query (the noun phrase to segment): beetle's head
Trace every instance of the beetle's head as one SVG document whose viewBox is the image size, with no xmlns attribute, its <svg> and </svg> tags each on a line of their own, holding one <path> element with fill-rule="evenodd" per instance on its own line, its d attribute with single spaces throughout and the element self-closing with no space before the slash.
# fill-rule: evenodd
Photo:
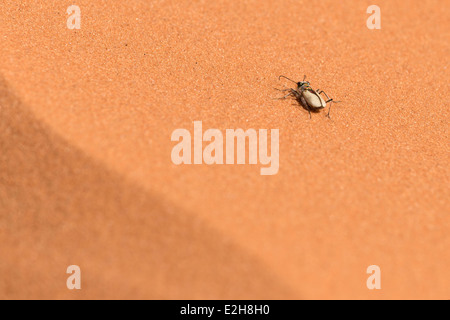
<svg viewBox="0 0 450 320">
<path fill-rule="evenodd" d="M 307 87 L 311 84 L 307 81 L 302 81 L 297 83 L 298 87 L 299 88 L 303 87 Z"/>
<path fill-rule="evenodd" d="M 307 87 L 311 84 L 307 81 L 305 81 L 306 77 L 306 75 L 304 76 L 303 81 L 299 82 L 297 82 L 293 80 L 282 75 L 278 77 L 280 78 L 278 79 L 284 78 L 296 84 L 297 84 L 297 89 L 299 89 L 303 87 Z"/>
</svg>

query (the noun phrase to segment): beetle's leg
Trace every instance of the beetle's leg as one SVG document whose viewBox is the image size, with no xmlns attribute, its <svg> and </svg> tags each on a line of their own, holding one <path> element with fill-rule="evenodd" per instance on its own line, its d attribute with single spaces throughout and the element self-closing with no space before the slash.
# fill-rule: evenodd
<svg viewBox="0 0 450 320">
<path fill-rule="evenodd" d="M 329 110 L 327 116 L 328 117 L 330 118 L 330 114 L 331 108 L 332 103 L 339 103 L 343 101 L 335 101 L 332 99 L 328 100 L 330 101 L 326 101 L 331 103 L 330 104 Z"/>
<path fill-rule="evenodd" d="M 311 110 L 308 104 L 306 102 L 305 106 L 306 105 L 307 110 L 309 114 L 309 118 L 312 119 L 311 112 Z"/>
<path fill-rule="evenodd" d="M 287 98 L 288 97 L 292 95 L 292 92 L 291 92 L 286 95 L 280 98 L 278 98 L 276 99 L 282 100 Z"/>
<path fill-rule="evenodd" d="M 328 101 L 332 101 L 334 99 L 330 99 L 329 96 L 322 90 L 318 89 L 315 91 L 319 94 L 323 93 L 327 97 Z"/>
<path fill-rule="evenodd" d="M 327 103 L 329 102 L 338 103 L 342 101 L 335 101 L 331 98 L 329 98 L 329 97 L 323 90 L 317 89 L 316 91 L 318 94 L 323 93 L 324 93 L 328 100 L 324 102 Z"/>
<path fill-rule="evenodd" d="M 338 103 L 342 101 L 335 101 L 331 98 L 329 98 L 329 96 L 322 90 L 318 89 L 315 91 L 319 94 L 324 93 L 328 100 L 324 102 L 326 103 L 330 103 L 329 112 L 328 110 L 327 117 L 331 118 L 330 117 L 330 114 L 332 103 Z"/>
<path fill-rule="evenodd" d="M 309 115 L 310 120 L 312 118 L 311 113 L 311 111 L 310 107 L 306 101 L 303 96 L 300 96 L 300 100 L 303 107 L 304 105 L 304 107 L 308 111 Z"/>
<path fill-rule="evenodd" d="M 327 117 L 330 118 L 330 115 L 332 103 L 333 102 L 331 99 L 330 103 L 329 110 L 327 114 Z"/>
<path fill-rule="evenodd" d="M 294 89 L 287 87 L 283 85 L 284 88 L 283 89 L 275 88 L 274 89 L 278 91 L 283 92 L 290 91 L 290 93 L 293 89 L 295 91 Z"/>
<path fill-rule="evenodd" d="M 274 88 L 279 91 L 284 92 L 289 90 L 290 92 L 283 97 L 279 98 L 274 98 L 277 100 L 281 100 L 285 99 L 290 96 L 292 95 L 296 96 L 296 91 L 292 89 L 291 88 L 282 90 L 280 89 Z"/>
<path fill-rule="evenodd" d="M 280 98 L 277 98 L 281 100 L 288 98 L 286 97 L 288 97 L 292 95 L 294 95 L 294 94 L 290 89 L 290 92 L 284 96 Z M 284 91 L 285 93 L 285 90 L 281 90 Z"/>
<path fill-rule="evenodd" d="M 291 88 L 281 89 L 275 88 L 273 89 L 277 90 L 281 92 L 284 92 L 292 90 Z"/>
</svg>

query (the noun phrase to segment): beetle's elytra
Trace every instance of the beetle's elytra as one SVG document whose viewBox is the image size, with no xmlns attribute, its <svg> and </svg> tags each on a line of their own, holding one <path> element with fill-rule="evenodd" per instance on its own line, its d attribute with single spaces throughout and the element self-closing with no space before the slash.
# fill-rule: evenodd
<svg viewBox="0 0 450 320">
<path fill-rule="evenodd" d="M 276 89 L 283 92 L 290 92 L 283 97 L 278 99 L 285 99 L 290 96 L 293 96 L 309 113 L 311 119 L 311 111 L 315 112 L 323 108 L 325 108 L 327 103 L 330 103 L 329 110 L 326 116 L 330 118 L 331 103 L 337 103 L 341 101 L 335 101 L 327 95 L 324 91 L 319 89 L 313 90 L 308 81 L 305 81 L 306 75 L 304 77 L 303 81 L 297 82 L 282 75 L 278 79 L 284 78 L 290 81 L 295 83 L 298 87 L 295 89 L 289 88 L 281 90 Z M 321 95 L 322 93 L 326 96 L 327 100 L 325 101 Z"/>
</svg>

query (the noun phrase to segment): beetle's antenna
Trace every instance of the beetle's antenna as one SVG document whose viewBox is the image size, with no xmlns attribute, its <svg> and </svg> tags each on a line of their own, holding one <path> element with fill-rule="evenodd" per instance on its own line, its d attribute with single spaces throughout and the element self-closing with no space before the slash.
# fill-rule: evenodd
<svg viewBox="0 0 450 320">
<path fill-rule="evenodd" d="M 296 85 L 297 83 L 297 82 L 293 80 L 286 77 L 287 76 L 280 75 L 279 77 L 279 81 L 281 78 L 284 78 L 290 81 L 295 83 Z"/>
<path fill-rule="evenodd" d="M 303 82 L 306 80 L 306 75 L 304 75 Z"/>
</svg>

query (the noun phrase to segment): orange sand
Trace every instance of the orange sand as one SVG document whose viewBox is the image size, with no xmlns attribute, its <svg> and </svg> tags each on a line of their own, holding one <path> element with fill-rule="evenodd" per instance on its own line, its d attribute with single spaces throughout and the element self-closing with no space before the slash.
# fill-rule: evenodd
<svg viewBox="0 0 450 320">
<path fill-rule="evenodd" d="M 291 0 L 187 1 L 181 0 L 75 1 L 82 11 L 82 30 L 67 30 L 66 23 L 68 2 L 58 0 L 36 1 L 2 0 L 1 9 L 0 92 L 0 298 L 184 298 L 188 299 L 319 298 L 450 298 L 449 108 L 447 101 L 450 80 L 449 71 L 450 1 L 418 1 L 307 1 Z M 280 172 L 274 176 L 260 176 L 258 165 L 175 166 L 171 161 L 171 132 L 179 127 L 193 131 L 192 121 L 201 119 L 204 128 L 280 129 Z M 314 88 L 320 88 L 343 103 L 333 106 L 331 121 L 322 112 L 311 117 L 291 101 L 276 101 L 279 74 L 301 80 L 305 73 Z M 66 287 L 66 268 L 73 263 L 82 268 L 82 291 L 69 291 Z M 382 290 L 369 291 L 366 287 L 366 266 L 378 264 L 382 271 Z M 373 3 L 381 7 L 382 30 L 368 30 L 366 8 Z"/>
</svg>

